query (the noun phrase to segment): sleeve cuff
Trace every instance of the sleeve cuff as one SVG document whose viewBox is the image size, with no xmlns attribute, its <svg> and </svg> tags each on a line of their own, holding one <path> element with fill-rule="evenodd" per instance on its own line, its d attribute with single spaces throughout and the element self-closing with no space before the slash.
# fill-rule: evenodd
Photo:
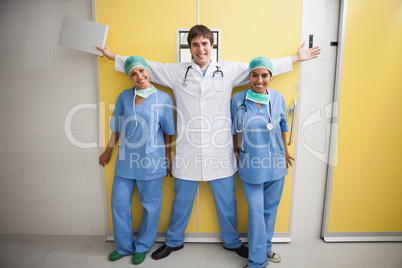
<svg viewBox="0 0 402 268">
<path fill-rule="evenodd" d="M 273 76 L 279 75 L 285 73 L 293 71 L 292 60 L 290 56 L 287 57 L 285 57 L 271 60 L 271 61 L 273 65 Z"/>
<path fill-rule="evenodd" d="M 115 57 L 115 71 L 123 72 L 124 74 L 124 63 L 127 58 L 128 57 L 117 55 Z"/>
<path fill-rule="evenodd" d="M 288 132 L 289 130 L 289 128 L 287 124 L 283 125 L 281 125 L 281 132 Z"/>
</svg>

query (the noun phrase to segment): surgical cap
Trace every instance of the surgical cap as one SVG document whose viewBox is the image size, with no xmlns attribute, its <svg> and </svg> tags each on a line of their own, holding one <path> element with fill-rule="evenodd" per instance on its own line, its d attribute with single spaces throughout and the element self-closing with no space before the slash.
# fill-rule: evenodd
<svg viewBox="0 0 402 268">
<path fill-rule="evenodd" d="M 127 76 L 130 76 L 131 69 L 141 66 L 147 69 L 148 71 L 148 65 L 145 59 L 139 56 L 129 56 L 125 61 L 124 66 L 124 70 Z"/>
<path fill-rule="evenodd" d="M 251 71 L 255 69 L 262 68 L 268 69 L 271 73 L 272 76 L 273 71 L 273 67 L 271 62 L 268 58 L 261 56 L 262 57 L 257 57 L 251 60 L 249 64 L 249 73 L 251 73 Z"/>
</svg>

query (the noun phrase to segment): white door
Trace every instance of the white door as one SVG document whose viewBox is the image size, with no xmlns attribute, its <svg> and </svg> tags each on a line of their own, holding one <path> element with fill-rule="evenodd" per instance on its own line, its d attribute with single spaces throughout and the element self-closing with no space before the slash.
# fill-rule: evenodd
<svg viewBox="0 0 402 268">
<path fill-rule="evenodd" d="M 335 85 L 335 74 L 337 55 L 337 47 L 334 42 L 338 42 L 338 29 L 341 0 L 303 0 L 302 40 L 312 40 L 313 46 L 318 46 L 322 49 L 319 57 L 312 61 L 301 63 L 298 106 L 297 110 L 295 155 L 296 159 L 293 178 L 293 203 L 291 225 L 291 232 L 292 242 L 306 238 L 320 238 L 323 214 L 329 145 L 329 136 L 331 129 L 331 114 L 327 112 L 332 109 L 333 98 Z"/>
</svg>

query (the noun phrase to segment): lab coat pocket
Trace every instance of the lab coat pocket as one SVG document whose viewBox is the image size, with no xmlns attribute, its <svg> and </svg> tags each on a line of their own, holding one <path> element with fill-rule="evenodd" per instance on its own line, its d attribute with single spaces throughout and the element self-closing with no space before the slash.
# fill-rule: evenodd
<svg viewBox="0 0 402 268">
<path fill-rule="evenodd" d="M 213 77 L 213 87 L 215 91 L 216 92 L 218 93 L 223 91 L 224 83 L 224 77 L 220 74 L 218 74 Z"/>
</svg>

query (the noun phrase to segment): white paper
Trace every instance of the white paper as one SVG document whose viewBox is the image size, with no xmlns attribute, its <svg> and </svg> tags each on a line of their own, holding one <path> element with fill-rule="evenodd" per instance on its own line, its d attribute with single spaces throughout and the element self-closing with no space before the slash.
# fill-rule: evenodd
<svg viewBox="0 0 402 268">
<path fill-rule="evenodd" d="M 107 34 L 109 26 L 86 20 L 70 16 L 64 15 L 60 32 L 58 44 L 62 46 L 98 55 L 102 55 L 102 52 L 97 49 L 96 46 L 104 47 L 106 42 Z"/>
</svg>

